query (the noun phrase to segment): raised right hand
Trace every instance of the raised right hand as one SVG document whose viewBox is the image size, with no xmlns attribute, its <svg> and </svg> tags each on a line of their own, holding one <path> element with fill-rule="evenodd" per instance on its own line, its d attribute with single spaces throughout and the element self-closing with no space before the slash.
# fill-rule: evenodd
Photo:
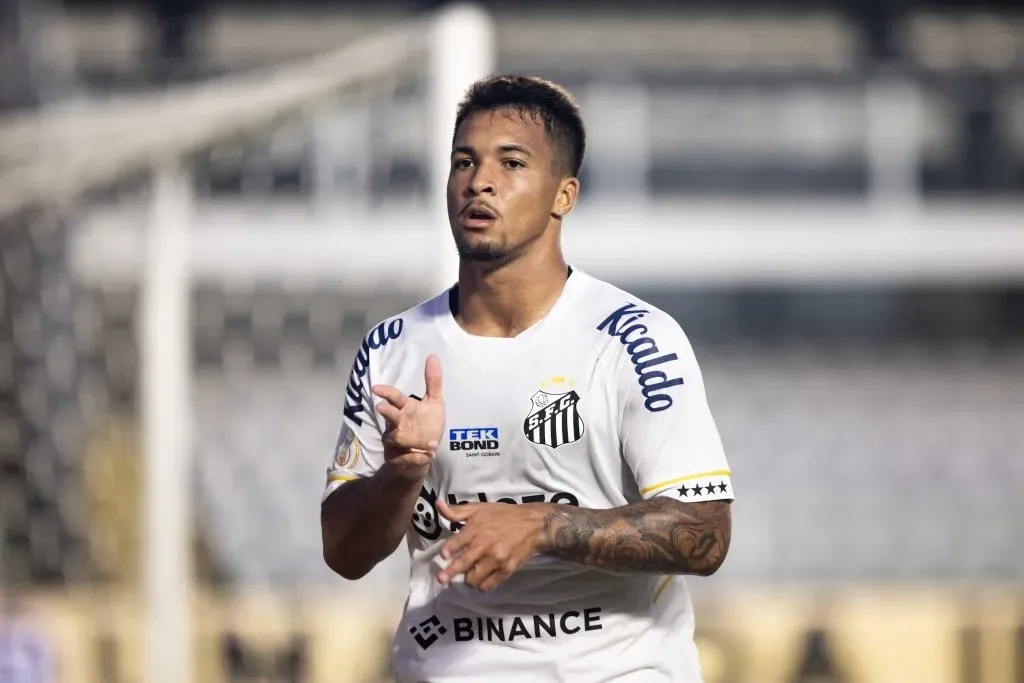
<svg viewBox="0 0 1024 683">
<path fill-rule="evenodd" d="M 384 400 L 377 404 L 377 410 L 387 424 L 383 437 L 385 463 L 397 474 L 408 479 L 422 479 L 426 473 L 443 436 L 445 423 L 445 409 L 442 392 L 442 373 L 440 359 L 434 354 L 426 359 L 424 374 L 426 391 L 422 400 L 413 399 L 394 387 L 383 385 L 372 386 L 372 393 Z"/>
</svg>

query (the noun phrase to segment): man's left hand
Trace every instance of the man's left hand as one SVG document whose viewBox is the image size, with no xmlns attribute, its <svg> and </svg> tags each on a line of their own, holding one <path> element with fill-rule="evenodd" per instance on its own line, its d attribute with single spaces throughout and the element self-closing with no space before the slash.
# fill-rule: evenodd
<svg viewBox="0 0 1024 683">
<path fill-rule="evenodd" d="M 541 503 L 521 504 L 491 503 L 470 503 L 451 506 L 439 499 L 437 505 L 439 514 L 451 522 L 458 522 L 463 525 L 456 534 L 446 542 L 441 551 L 442 557 L 451 562 L 437 577 L 440 583 L 448 585 L 455 576 L 464 573 L 466 583 L 482 591 L 492 590 L 515 572 L 539 550 L 547 506 Z"/>
</svg>

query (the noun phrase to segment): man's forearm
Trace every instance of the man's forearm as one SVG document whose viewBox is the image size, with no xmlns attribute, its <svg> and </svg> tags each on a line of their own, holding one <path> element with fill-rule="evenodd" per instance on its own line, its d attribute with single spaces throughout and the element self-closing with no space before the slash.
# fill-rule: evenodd
<svg viewBox="0 0 1024 683">
<path fill-rule="evenodd" d="M 584 509 L 565 505 L 554 505 L 545 515 L 540 552 L 544 554 L 588 565 L 614 570 L 680 574 L 710 575 L 720 567 L 728 550 L 731 536 L 731 514 L 729 501 L 689 503 L 658 497 L 607 510 Z"/>
<path fill-rule="evenodd" d="M 351 581 L 360 578 L 396 550 L 407 531 L 413 506 L 420 492 L 421 483 L 398 478 L 383 468 L 372 477 L 346 483 L 328 497 L 321 509 L 321 519 L 324 560 L 332 570 Z"/>
</svg>

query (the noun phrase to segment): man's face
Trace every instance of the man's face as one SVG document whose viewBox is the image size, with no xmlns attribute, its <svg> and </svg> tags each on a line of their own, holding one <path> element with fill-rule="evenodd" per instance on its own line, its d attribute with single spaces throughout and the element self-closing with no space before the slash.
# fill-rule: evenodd
<svg viewBox="0 0 1024 683">
<path fill-rule="evenodd" d="M 481 262 L 508 262 L 514 260 L 546 231 L 563 182 L 556 170 L 555 160 L 541 121 L 510 111 L 495 110 L 474 113 L 462 122 L 455 136 L 447 192 L 448 216 L 460 258 Z"/>
</svg>

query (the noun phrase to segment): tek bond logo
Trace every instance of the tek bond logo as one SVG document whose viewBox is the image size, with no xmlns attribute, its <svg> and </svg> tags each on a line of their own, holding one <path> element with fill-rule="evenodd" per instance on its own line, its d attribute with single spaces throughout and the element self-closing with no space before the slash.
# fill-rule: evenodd
<svg viewBox="0 0 1024 683">
<path fill-rule="evenodd" d="M 448 435 L 449 449 L 453 452 L 457 451 L 463 453 L 468 457 L 481 456 L 499 456 L 500 443 L 498 427 L 476 427 L 473 428 L 450 429 Z"/>
</svg>

